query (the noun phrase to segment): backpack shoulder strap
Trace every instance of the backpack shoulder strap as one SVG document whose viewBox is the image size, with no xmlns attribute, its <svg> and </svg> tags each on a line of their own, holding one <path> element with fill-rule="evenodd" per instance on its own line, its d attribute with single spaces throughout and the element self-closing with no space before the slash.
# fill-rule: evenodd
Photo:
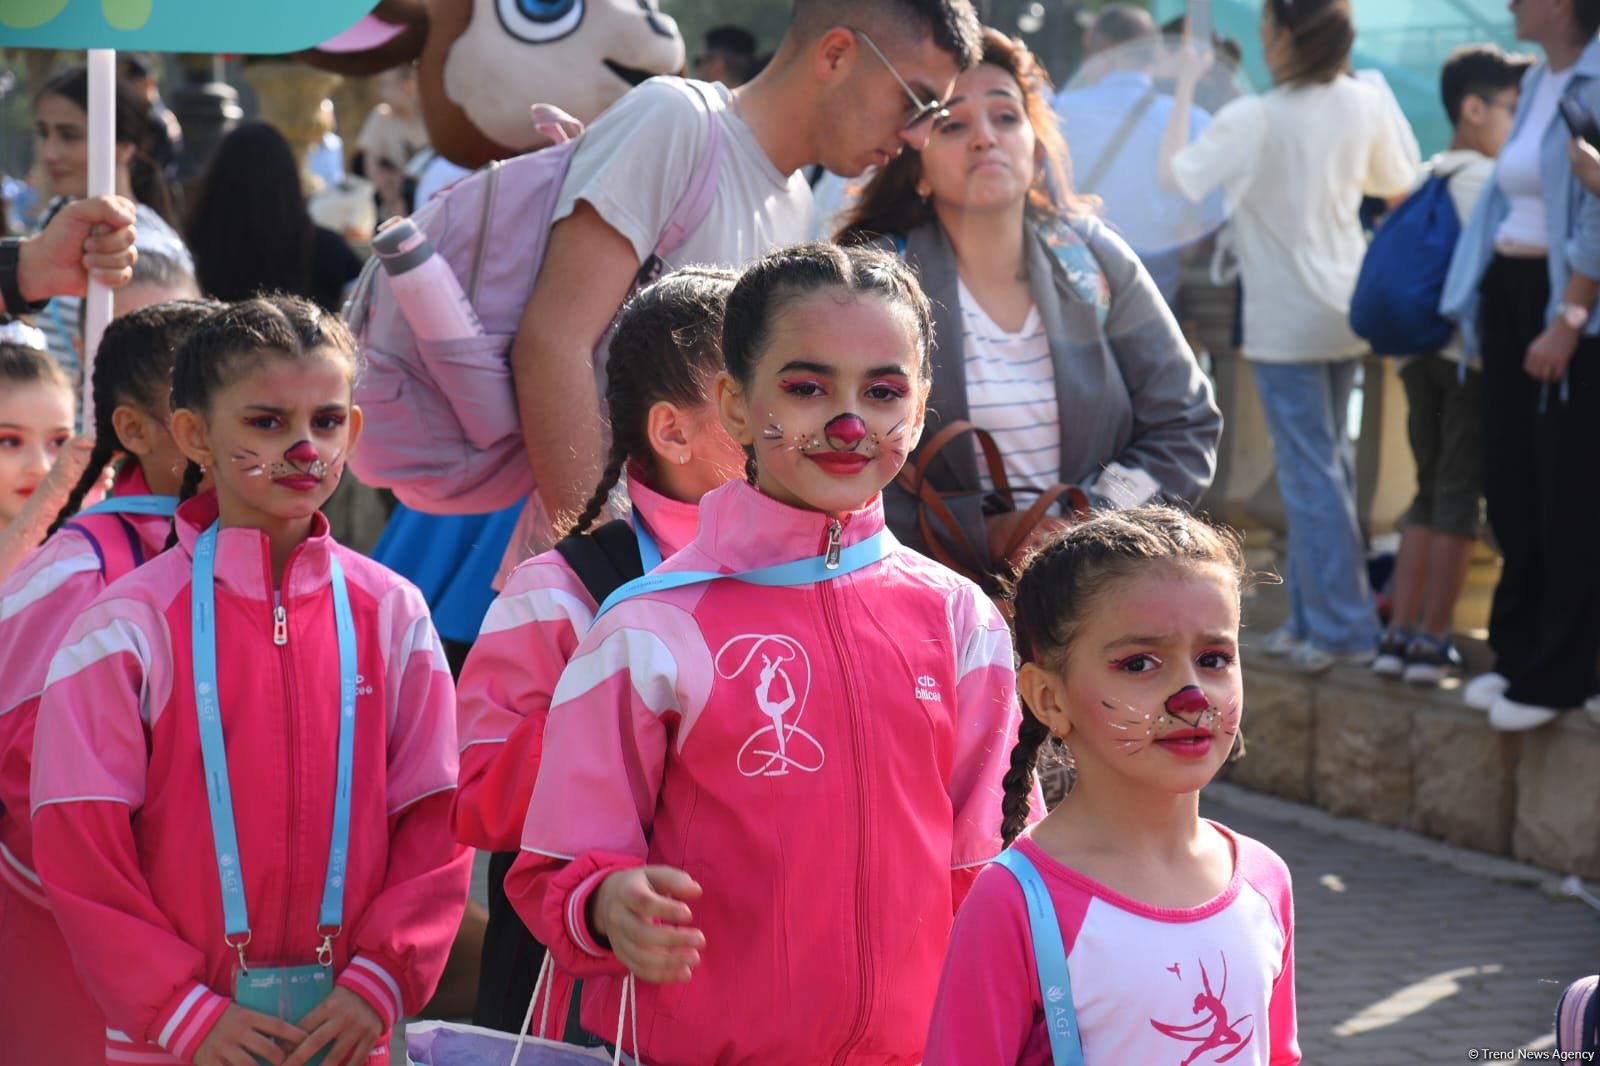
<svg viewBox="0 0 1600 1066">
<path fill-rule="evenodd" d="M 1033 863 L 1025 854 L 1013 847 L 1002 852 L 994 861 L 1017 879 L 1025 896 L 1047 1031 L 1050 1039 L 1054 1066 L 1083 1066 L 1084 1061 L 1073 1001 L 1070 977 L 1062 935 L 1054 907 L 1042 878 Z"/>
<path fill-rule="evenodd" d="M 146 561 L 143 549 L 136 529 L 120 514 L 99 515 L 83 515 L 64 524 L 63 528 L 73 529 L 87 540 L 97 556 L 100 572 L 107 585 L 135 569 Z"/>
<path fill-rule="evenodd" d="M 597 605 L 603 603 L 611 593 L 628 581 L 644 574 L 643 564 L 631 524 L 623 519 L 616 519 L 586 533 L 565 537 L 554 546 L 576 574 Z"/>
<path fill-rule="evenodd" d="M 708 125 L 708 138 L 685 192 L 666 223 L 655 248 L 655 256 L 663 258 L 681 245 L 706 217 L 714 197 L 720 172 L 723 132 L 721 118 L 724 105 L 714 89 L 698 81 L 685 79 L 677 83 L 705 114 Z"/>
</svg>

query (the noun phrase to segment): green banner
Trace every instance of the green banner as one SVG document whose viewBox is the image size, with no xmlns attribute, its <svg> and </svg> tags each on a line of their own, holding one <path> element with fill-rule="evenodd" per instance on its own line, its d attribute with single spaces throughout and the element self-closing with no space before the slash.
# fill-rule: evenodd
<svg viewBox="0 0 1600 1066">
<path fill-rule="evenodd" d="M 372 9 L 378 0 L 0 0 L 0 44 L 9 47 L 81 49 L 94 48 L 170 52 L 281 54 L 307 48 L 340 34 Z"/>
</svg>

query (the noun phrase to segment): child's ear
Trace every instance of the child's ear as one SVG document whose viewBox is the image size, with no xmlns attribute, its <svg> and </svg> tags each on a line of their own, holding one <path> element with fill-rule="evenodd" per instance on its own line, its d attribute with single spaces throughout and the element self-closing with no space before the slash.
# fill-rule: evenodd
<svg viewBox="0 0 1600 1066">
<path fill-rule="evenodd" d="M 1071 731 L 1071 720 L 1066 708 L 1064 680 L 1059 672 L 1048 670 L 1033 662 L 1027 662 L 1019 669 L 1017 679 L 1018 693 L 1034 716 L 1056 737 L 1065 740 Z"/>
<path fill-rule="evenodd" d="M 717 376 L 714 386 L 714 397 L 719 415 L 726 430 L 735 443 L 745 446 L 751 446 L 756 442 L 746 401 L 739 383 L 728 371 L 721 371 Z"/>
<path fill-rule="evenodd" d="M 662 464 L 669 465 L 679 462 L 681 457 L 688 454 L 691 446 L 690 439 L 693 434 L 684 413 L 674 403 L 662 400 L 652 405 L 647 414 L 646 436 L 651 450 Z"/>
<path fill-rule="evenodd" d="M 186 408 L 178 408 L 173 414 L 170 424 L 170 430 L 175 442 L 186 458 L 206 469 L 214 468 L 216 464 L 205 421 L 198 413 Z"/>
<path fill-rule="evenodd" d="M 118 405 L 112 413 L 112 423 L 118 442 L 123 449 L 137 458 L 143 459 L 153 454 L 155 446 L 153 436 L 159 430 L 153 418 L 131 405 Z"/>
<path fill-rule="evenodd" d="M 914 421 L 906 436 L 906 452 L 908 456 L 918 445 L 925 429 L 928 406 L 928 401 L 931 391 L 931 383 L 918 386 L 918 401 L 914 416 Z"/>
<path fill-rule="evenodd" d="M 1488 101 L 1474 94 L 1469 93 L 1462 98 L 1459 113 L 1459 125 L 1468 125 L 1475 126 L 1480 125 L 1484 122 L 1489 105 Z"/>
<path fill-rule="evenodd" d="M 346 457 L 353 451 L 361 435 L 364 425 L 364 413 L 359 406 L 351 405 L 348 427 L 349 431 L 345 451 Z"/>
</svg>

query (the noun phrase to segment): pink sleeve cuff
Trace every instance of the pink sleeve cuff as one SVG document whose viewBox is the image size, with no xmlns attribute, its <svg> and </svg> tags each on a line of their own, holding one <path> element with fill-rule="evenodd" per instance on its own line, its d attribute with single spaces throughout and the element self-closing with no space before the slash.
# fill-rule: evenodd
<svg viewBox="0 0 1600 1066">
<path fill-rule="evenodd" d="M 582 880 L 568 897 L 566 920 L 569 936 L 585 952 L 597 958 L 614 958 L 609 948 L 602 947 L 593 936 L 587 921 L 588 900 L 597 891 L 600 884 L 616 868 L 601 868 Z"/>
<path fill-rule="evenodd" d="M 179 991 L 157 1017 L 152 1029 L 153 1041 L 176 1057 L 186 1061 L 192 1061 L 197 1050 L 218 1022 L 231 1001 L 198 982 L 193 982 Z"/>
<path fill-rule="evenodd" d="M 351 959 L 349 965 L 338 978 L 336 984 L 357 994 L 376 1011 L 387 1030 L 391 1030 L 403 1013 L 403 998 L 399 984 L 388 969 L 370 956 L 359 955 Z"/>
</svg>

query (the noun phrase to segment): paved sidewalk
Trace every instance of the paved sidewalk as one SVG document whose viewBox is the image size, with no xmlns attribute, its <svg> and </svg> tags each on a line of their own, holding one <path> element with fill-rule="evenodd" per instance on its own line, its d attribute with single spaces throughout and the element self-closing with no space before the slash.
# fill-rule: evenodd
<svg viewBox="0 0 1600 1066">
<path fill-rule="evenodd" d="M 1553 1011 L 1561 990 L 1572 979 L 1600 970 L 1600 911 L 1554 893 L 1555 878 L 1546 871 L 1269 797 L 1218 782 L 1204 793 L 1203 813 L 1274 848 L 1290 866 L 1295 882 L 1298 1008 L 1301 1046 L 1307 1066 L 1390 1066 L 1472 1062 L 1470 1050 L 1553 1049 Z M 481 863 L 474 894 L 482 899 Z M 398 1049 L 393 1063 L 406 1061 Z"/>
<path fill-rule="evenodd" d="M 1468 1063 L 1471 1050 L 1553 1049 L 1553 1009 L 1567 982 L 1600 969 L 1600 913 L 1577 900 L 1554 896 L 1554 878 L 1543 871 L 1293 804 L 1219 783 L 1205 792 L 1204 814 L 1273 847 L 1290 866 L 1295 883 L 1298 1012 L 1302 1052 L 1309 1066 Z"/>
</svg>

